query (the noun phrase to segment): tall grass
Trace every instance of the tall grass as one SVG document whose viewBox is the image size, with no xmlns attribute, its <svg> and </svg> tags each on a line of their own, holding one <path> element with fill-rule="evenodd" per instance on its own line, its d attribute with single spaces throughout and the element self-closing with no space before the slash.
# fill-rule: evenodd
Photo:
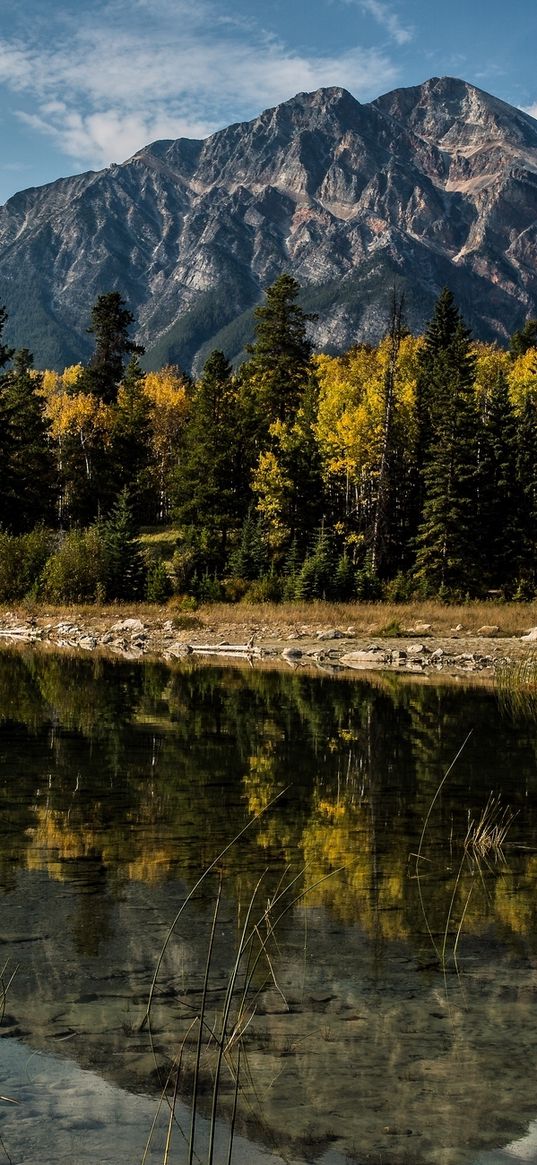
<svg viewBox="0 0 537 1165">
<path fill-rule="evenodd" d="M 458 975 L 459 969 L 457 955 L 465 918 L 467 914 L 476 880 L 482 877 L 482 862 L 504 862 L 503 848 L 511 825 L 516 815 L 508 806 L 503 806 L 500 797 L 491 792 L 484 808 L 476 818 L 469 817 L 466 835 L 457 842 L 452 839 L 455 850 L 459 850 L 460 856 L 449 903 L 441 942 L 437 942 L 429 922 L 422 882 L 427 878 L 425 863 L 430 863 L 430 859 L 425 853 L 425 840 L 433 810 L 452 771 L 462 754 L 472 734 L 471 730 L 445 773 L 432 798 L 424 820 L 417 852 L 414 856 L 419 901 L 428 937 L 432 945 L 438 967 L 446 974 L 451 962 Z M 456 907 L 465 875 L 470 875 L 470 884 L 459 913 L 458 922 L 455 922 Z"/>
<path fill-rule="evenodd" d="M 537 652 L 532 652 L 522 659 L 498 669 L 496 680 L 500 704 L 505 711 L 514 716 L 521 715 L 527 715 L 537 717 Z"/>
<path fill-rule="evenodd" d="M 293 878 L 283 877 L 271 895 L 267 893 L 266 872 L 259 878 L 248 903 L 226 984 L 218 976 L 212 981 L 215 940 L 222 898 L 222 874 L 215 896 L 202 983 L 197 993 L 199 1001 L 190 1011 L 190 1020 L 163 1085 L 160 1104 L 169 1106 L 162 1165 L 170 1163 L 174 1140 L 182 1143 L 185 1165 L 214 1165 L 218 1120 L 227 1113 L 229 1126 L 226 1162 L 231 1165 L 236 1124 L 241 1101 L 252 1114 L 251 1094 L 255 1099 L 255 1085 L 249 1073 L 246 1034 L 255 1016 L 261 994 L 271 985 L 287 1004 L 276 977 L 275 956 L 278 950 L 278 931 L 283 919 L 298 903 L 323 882 L 341 872 L 338 868 L 311 884 L 299 888 L 306 871 L 302 870 Z M 164 954 L 185 910 L 212 873 L 220 869 L 226 853 L 261 816 L 268 812 L 284 789 L 261 812 L 251 819 L 205 870 L 178 910 L 159 953 L 140 1029 L 147 1026 L 153 1048 L 152 1015 Z M 190 1113 L 188 1129 L 181 1126 L 177 1112 L 178 1096 L 188 1099 Z M 208 1128 L 206 1149 L 199 1141 L 198 1125 L 203 1107 Z M 146 1165 L 157 1123 L 156 1119 L 149 1135 L 141 1165 Z M 195 1034 L 193 1054 L 189 1054 L 188 1045 Z M 202 1103 L 208 1088 L 210 1092 L 210 1104 Z"/>
</svg>

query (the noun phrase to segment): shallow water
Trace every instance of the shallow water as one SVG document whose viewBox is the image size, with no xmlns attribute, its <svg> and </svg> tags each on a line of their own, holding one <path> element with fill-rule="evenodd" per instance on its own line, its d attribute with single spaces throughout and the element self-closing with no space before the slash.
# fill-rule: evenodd
<svg viewBox="0 0 537 1165">
<path fill-rule="evenodd" d="M 233 1161 L 263 1159 L 338 1163 L 502 1165 L 511 1160 L 537 1161 L 537 807 L 536 724 L 502 715 L 493 693 L 481 688 L 404 684 L 395 677 L 350 681 L 222 668 L 149 666 L 6 652 L 0 655 L 0 871 L 4 981 L 17 969 L 8 989 L 0 1049 L 1 1091 L 20 1105 L 0 1101 L 3 1142 L 13 1161 L 141 1162 L 159 1096 L 181 1057 L 171 1161 L 185 1161 L 203 986 L 216 899 L 220 896 L 205 996 L 204 1030 L 220 1031 L 227 990 L 242 932 L 253 935 L 237 973 L 226 1030 L 229 1066 L 223 1065 L 218 1092 L 217 1162 L 226 1160 L 236 1072 L 240 1075 Z M 484 810 L 491 791 L 516 814 L 502 852 L 481 857 L 463 845 L 469 822 Z M 206 1162 L 216 1045 L 201 1046 L 195 1152 Z M 147 1160 L 162 1161 L 166 1103 Z M 197 880 L 227 845 L 228 849 L 188 902 Z M 148 1024 L 143 1018 L 160 954 Z M 32 1084 L 22 1082 L 22 1065 L 29 1064 Z M 437 797 L 440 782 L 463 747 Z"/>
</svg>

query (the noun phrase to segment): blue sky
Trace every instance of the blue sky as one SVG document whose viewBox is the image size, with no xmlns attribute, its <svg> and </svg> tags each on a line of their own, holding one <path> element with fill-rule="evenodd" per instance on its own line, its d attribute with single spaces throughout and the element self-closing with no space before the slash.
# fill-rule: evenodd
<svg viewBox="0 0 537 1165">
<path fill-rule="evenodd" d="M 0 0 L 0 204 L 16 191 L 66 175 L 123 161 L 143 145 L 159 138 L 202 137 L 234 121 L 247 119 L 302 90 L 341 84 L 365 102 L 395 87 L 416 84 L 433 75 L 457 75 L 537 115 L 537 73 L 534 62 L 537 39 L 537 5 L 534 0 L 425 0 L 265 0 L 257 5 L 251 0 L 87 0 Z"/>
</svg>

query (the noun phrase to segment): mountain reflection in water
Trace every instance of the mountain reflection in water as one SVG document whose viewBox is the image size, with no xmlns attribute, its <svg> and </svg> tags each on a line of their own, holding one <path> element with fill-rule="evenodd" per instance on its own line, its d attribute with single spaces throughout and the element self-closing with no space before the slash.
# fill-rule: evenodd
<svg viewBox="0 0 537 1165">
<path fill-rule="evenodd" d="M 294 884 L 267 962 L 255 972 L 256 1005 L 242 1038 L 246 1068 L 238 1122 L 239 1130 L 296 1161 L 472 1164 L 486 1154 L 524 1137 L 537 1111 L 537 931 L 536 725 L 503 717 L 493 694 L 483 689 L 401 683 L 396 677 L 350 681 L 194 665 L 176 667 L 2 652 L 0 656 L 0 868 L 4 956 L 17 971 L 8 993 L 3 1029 L 34 1048 L 59 1054 L 134 1092 L 155 1091 L 184 1040 L 184 1101 L 189 1099 L 192 1016 L 198 1008 L 217 886 L 223 886 L 208 991 L 213 1010 L 226 986 L 250 899 L 256 890 L 259 911 L 287 885 Z M 469 819 L 482 813 L 492 789 L 516 814 L 504 853 L 483 861 L 462 849 Z M 201 873 L 249 822 L 182 915 L 162 959 L 152 1012 L 153 1048 L 142 1022 L 153 972 L 171 921 Z M 440 781 L 471 729 L 470 738 L 426 819 Z M 223 1116 L 233 1108 L 233 1088 L 225 1086 L 221 1096 Z M 209 1106 L 209 1068 L 202 1077 L 201 1109 Z"/>
</svg>

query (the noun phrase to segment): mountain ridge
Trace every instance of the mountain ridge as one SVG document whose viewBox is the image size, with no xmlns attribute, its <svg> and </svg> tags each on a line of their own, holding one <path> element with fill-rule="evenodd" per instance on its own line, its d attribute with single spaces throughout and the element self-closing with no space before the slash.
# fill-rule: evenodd
<svg viewBox="0 0 537 1165">
<path fill-rule="evenodd" d="M 319 348 L 336 352 L 359 340 L 377 340 L 386 326 L 388 291 L 394 282 L 406 290 L 409 327 L 422 329 L 442 285 L 449 283 L 477 336 L 503 341 L 529 315 L 537 315 L 537 120 L 458 78 L 445 77 L 391 92 L 363 105 L 338 85 L 298 95 L 248 121 L 235 123 L 201 141 L 185 138 L 152 142 L 121 163 L 18 192 L 0 210 L 0 300 L 8 308 L 7 340 L 33 349 L 39 366 L 61 367 L 90 353 L 86 328 L 96 295 L 117 287 L 138 320 L 138 339 L 146 345 L 148 367 L 169 361 L 196 368 L 216 343 L 232 358 L 239 356 L 251 332 L 251 310 L 282 269 L 291 272 L 303 286 L 303 306 L 320 312 L 313 340 Z"/>
</svg>

